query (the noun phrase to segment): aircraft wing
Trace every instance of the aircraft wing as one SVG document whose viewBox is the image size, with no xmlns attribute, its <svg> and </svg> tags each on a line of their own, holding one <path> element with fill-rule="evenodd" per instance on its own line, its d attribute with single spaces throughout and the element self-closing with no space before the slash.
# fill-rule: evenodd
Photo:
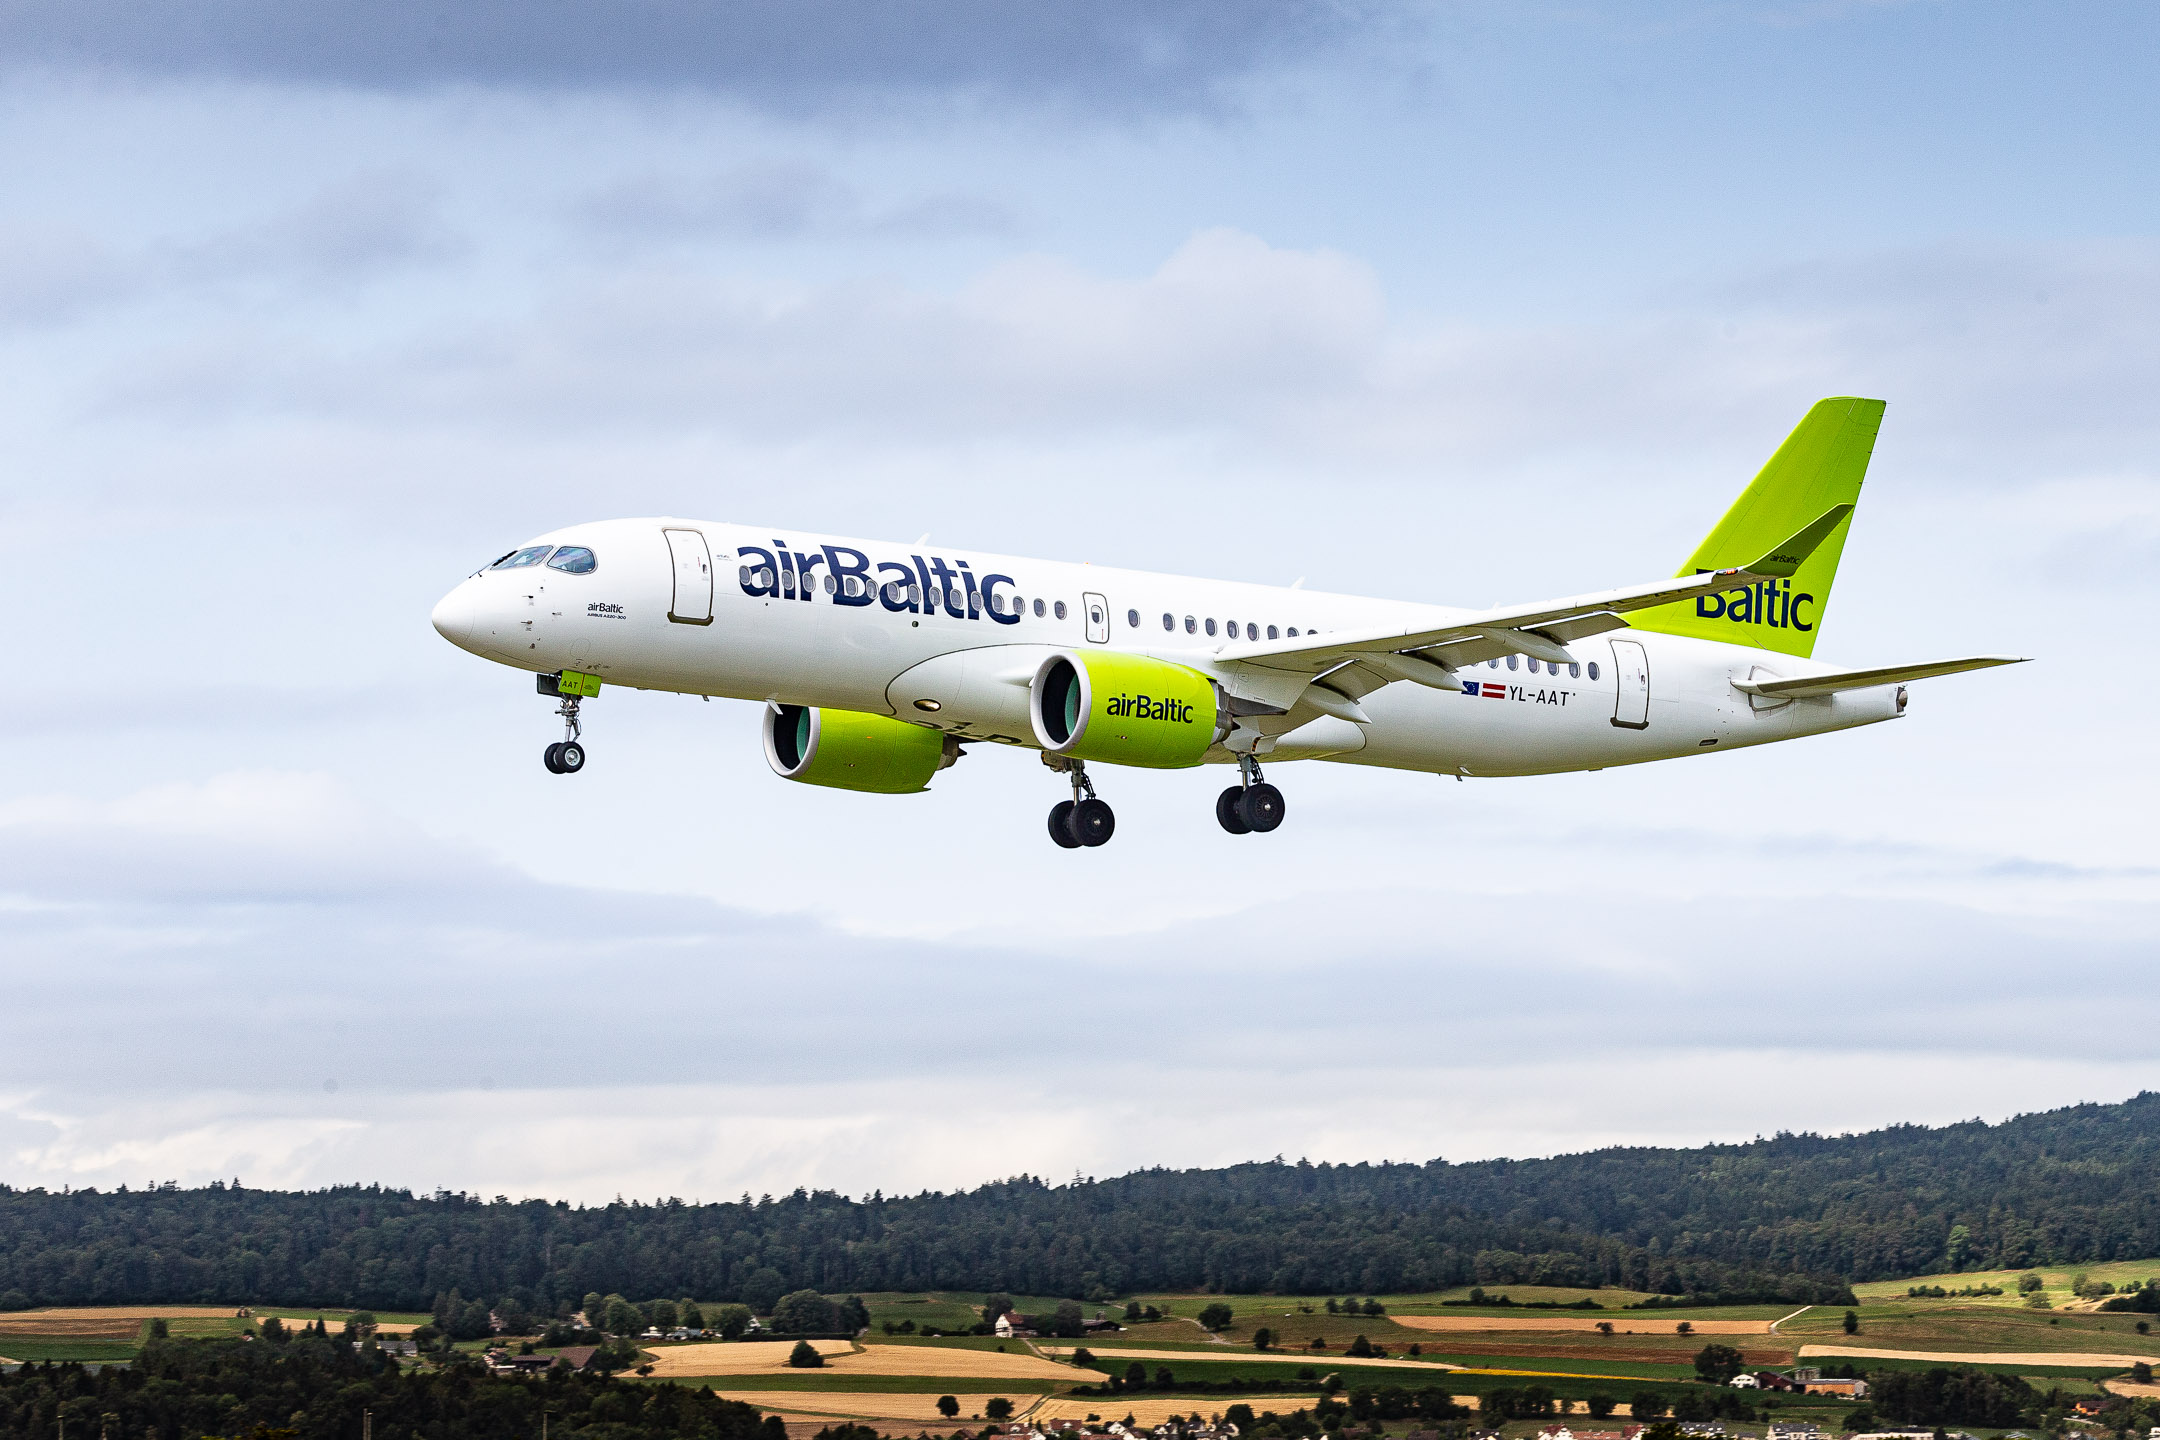
<svg viewBox="0 0 2160 1440">
<path fill-rule="evenodd" d="M 1218 665 L 1303 677 L 1302 685 L 1320 680 L 1353 703 L 1346 712 L 1328 695 L 1309 697 L 1327 713 L 1362 719 L 1353 702 L 1393 681 L 1406 679 L 1440 689 L 1461 689 L 1453 670 L 1516 652 L 1553 663 L 1570 663 L 1574 657 L 1564 648 L 1571 641 L 1625 627 L 1624 614 L 1794 574 L 1805 559 L 1854 508 L 1840 503 L 1750 564 L 1556 600 L 1471 612 L 1424 629 L 1382 628 L 1228 644 L 1215 654 Z"/>
<path fill-rule="evenodd" d="M 1666 580 L 1570 598 L 1468 613 L 1430 628 L 1408 629 L 1397 627 L 1320 634 L 1279 641 L 1242 642 L 1224 646 L 1215 657 L 1222 663 L 1249 664 L 1318 675 L 1348 661 L 1413 653 L 1418 659 L 1450 668 L 1513 652 L 1564 663 L 1570 658 L 1562 647 L 1570 641 L 1625 626 L 1622 613 L 1743 586 L 1759 576 L 1737 569 Z"/>
<path fill-rule="evenodd" d="M 1909 665 L 1844 671 L 1798 677 L 1733 682 L 1735 688 L 1749 694 L 1783 699 L 1822 696 L 1850 689 L 1867 688 L 2016 663 L 2026 663 L 2030 657 L 1979 656 Z"/>
</svg>

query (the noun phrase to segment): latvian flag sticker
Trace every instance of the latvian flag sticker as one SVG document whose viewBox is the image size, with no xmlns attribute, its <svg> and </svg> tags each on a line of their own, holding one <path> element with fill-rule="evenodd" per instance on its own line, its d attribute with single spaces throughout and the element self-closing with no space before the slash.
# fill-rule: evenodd
<svg viewBox="0 0 2160 1440">
<path fill-rule="evenodd" d="M 1476 697 L 1482 694 L 1484 698 L 1504 699 L 1506 694 L 1504 684 L 1489 682 L 1463 682 L 1463 693 L 1470 697 Z"/>
</svg>

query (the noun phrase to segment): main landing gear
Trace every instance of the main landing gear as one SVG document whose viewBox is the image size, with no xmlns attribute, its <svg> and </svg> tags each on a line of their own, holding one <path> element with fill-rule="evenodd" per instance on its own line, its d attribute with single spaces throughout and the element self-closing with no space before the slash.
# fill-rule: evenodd
<svg viewBox="0 0 2160 1440">
<path fill-rule="evenodd" d="M 1266 833 L 1278 827 L 1284 818 L 1285 802 L 1280 790 L 1263 780 L 1258 762 L 1251 754 L 1239 756 L 1241 784 L 1227 788 L 1217 797 L 1216 817 L 1224 830 L 1235 835 L 1251 832 Z"/>
<path fill-rule="evenodd" d="M 1050 836 L 1057 845 L 1066 849 L 1101 846 L 1112 837 L 1115 827 L 1114 813 L 1109 805 L 1098 798 L 1086 773 L 1084 762 L 1046 756 L 1046 762 L 1067 774 L 1072 784 L 1073 798 L 1059 803 L 1050 810 L 1048 825 Z"/>
<path fill-rule="evenodd" d="M 544 753 L 544 765 L 553 774 L 574 774 L 581 770 L 586 761 L 586 755 L 579 738 L 581 733 L 579 718 L 580 697 L 562 694 L 557 713 L 565 723 L 565 740 L 548 745 Z"/>
</svg>

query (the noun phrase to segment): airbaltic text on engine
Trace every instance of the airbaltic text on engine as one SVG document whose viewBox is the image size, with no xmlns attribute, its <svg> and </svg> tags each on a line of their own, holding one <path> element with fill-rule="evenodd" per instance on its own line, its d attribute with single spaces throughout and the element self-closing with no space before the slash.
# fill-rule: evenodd
<svg viewBox="0 0 2160 1440">
<path fill-rule="evenodd" d="M 1195 706 L 1173 699 L 1155 699 L 1143 694 L 1136 696 L 1117 695 L 1107 702 L 1104 713 L 1107 718 L 1131 718 L 1187 724 L 1195 722 Z"/>
</svg>

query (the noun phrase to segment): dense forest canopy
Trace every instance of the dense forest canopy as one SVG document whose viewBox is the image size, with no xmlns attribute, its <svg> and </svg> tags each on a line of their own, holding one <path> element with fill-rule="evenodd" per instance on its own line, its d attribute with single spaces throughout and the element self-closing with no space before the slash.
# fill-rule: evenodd
<svg viewBox="0 0 2160 1440">
<path fill-rule="evenodd" d="M 310 1334 L 273 1344 L 220 1341 L 152 1341 L 131 1366 L 29 1365 L 0 1378 L 0 1435 L 47 1436 L 72 1423 L 77 1435 L 146 1436 L 159 1440 L 208 1435 L 356 1436 L 363 1433 L 363 1414 L 376 1440 L 519 1440 L 542 1433 L 544 1414 L 557 1435 L 605 1436 L 609 1440 L 788 1440 L 783 1422 L 703 1390 L 671 1384 L 632 1385 L 558 1368 L 538 1383 L 491 1382 L 473 1363 L 423 1370 L 401 1369 L 371 1349 L 358 1350 L 326 1335 Z"/>
<path fill-rule="evenodd" d="M 1389 1293 L 1474 1283 L 1610 1284 L 1666 1293 L 1837 1302 L 1847 1281 L 1956 1269 L 2160 1256 L 2160 1093 L 2119 1104 L 2078 1106 L 1989 1125 L 1900 1126 L 1857 1136 L 1792 1135 L 1691 1149 L 1616 1148 L 1544 1160 L 1323 1165 L 1277 1161 L 1198 1171 L 1156 1170 L 1054 1186 L 1025 1176 L 962 1193 L 856 1199 L 821 1191 L 697 1206 L 676 1200 L 587 1206 L 362 1187 L 284 1193 L 231 1186 L 53 1193 L 0 1187 L 0 1304 L 210 1302 L 422 1308 L 452 1289 L 555 1314 L 591 1291 L 735 1301 L 752 1292 L 957 1289 L 1098 1298 L 1144 1289 Z"/>
</svg>

